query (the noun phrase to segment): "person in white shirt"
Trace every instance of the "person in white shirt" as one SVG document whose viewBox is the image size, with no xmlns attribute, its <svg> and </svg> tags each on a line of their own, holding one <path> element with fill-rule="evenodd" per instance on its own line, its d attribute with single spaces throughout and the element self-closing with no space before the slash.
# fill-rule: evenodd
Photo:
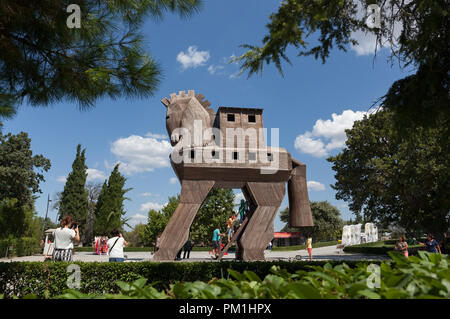
<svg viewBox="0 0 450 319">
<path fill-rule="evenodd" d="M 123 248 L 128 244 L 124 239 L 121 233 L 117 230 L 113 230 L 111 233 L 113 237 L 108 240 L 107 242 L 109 258 L 109 262 L 124 262 Z"/>
<path fill-rule="evenodd" d="M 73 247 L 74 249 L 74 242 L 78 243 L 80 240 L 78 225 L 72 222 L 72 215 L 67 215 L 63 217 L 61 223 L 61 227 L 56 230 L 54 234 L 54 250 L 52 256 L 52 261 L 72 261 Z"/>
</svg>

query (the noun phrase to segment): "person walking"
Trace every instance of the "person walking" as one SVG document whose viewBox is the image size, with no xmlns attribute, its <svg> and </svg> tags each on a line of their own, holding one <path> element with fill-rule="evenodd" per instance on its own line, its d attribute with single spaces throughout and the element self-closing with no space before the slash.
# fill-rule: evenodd
<svg viewBox="0 0 450 319">
<path fill-rule="evenodd" d="M 220 243 L 219 245 L 220 240 L 220 236 L 225 236 L 225 234 L 221 233 L 219 228 L 216 228 L 213 233 L 212 241 L 212 245 L 214 254 L 214 258 L 216 258 L 217 259 L 219 255 L 218 253 L 220 250 Z"/>
<path fill-rule="evenodd" d="M 395 250 L 396 250 L 404 254 L 404 255 L 407 259 L 409 256 L 408 249 L 408 245 L 404 237 L 405 236 L 400 236 L 398 241 L 395 246 Z"/>
<path fill-rule="evenodd" d="M 427 236 L 427 240 L 423 243 L 419 242 L 420 245 L 425 246 L 426 246 L 426 250 L 431 253 L 437 253 L 441 254 L 440 245 L 439 247 L 439 242 L 435 240 L 434 236 L 432 234 L 428 234 Z"/>
<path fill-rule="evenodd" d="M 233 225 L 235 222 L 235 216 L 233 213 L 229 218 L 226 223 L 227 225 L 227 238 L 228 242 L 230 242 L 233 235 Z"/>
<path fill-rule="evenodd" d="M 309 256 L 311 262 L 312 260 L 312 239 L 311 235 L 309 235 L 306 242 L 306 251 L 307 249 Z"/>
<path fill-rule="evenodd" d="M 181 247 L 177 254 L 175 258 L 176 261 L 181 260 L 181 255 L 183 248 L 184 247 Z"/>
<path fill-rule="evenodd" d="M 191 240 L 190 238 L 190 236 L 184 245 L 183 248 L 183 259 L 186 259 L 186 255 L 188 260 L 190 256 L 190 250 L 191 252 L 192 248 L 193 245 Z"/>
<path fill-rule="evenodd" d="M 54 248 L 52 256 L 52 261 L 72 261 L 72 257 L 73 253 L 74 243 L 78 243 L 80 240 L 78 225 L 79 224 L 73 223 L 71 215 L 65 215 L 61 221 L 61 227 L 56 230 L 54 236 Z"/>
<path fill-rule="evenodd" d="M 161 236 L 159 233 L 156 238 L 154 249 L 155 254 L 159 249 L 160 243 L 160 241 Z"/>
<path fill-rule="evenodd" d="M 124 258 L 123 249 L 128 244 L 125 240 L 120 232 L 116 229 L 114 229 L 111 233 L 112 237 L 107 242 L 108 251 L 109 257 L 109 262 L 124 262 Z"/>
</svg>

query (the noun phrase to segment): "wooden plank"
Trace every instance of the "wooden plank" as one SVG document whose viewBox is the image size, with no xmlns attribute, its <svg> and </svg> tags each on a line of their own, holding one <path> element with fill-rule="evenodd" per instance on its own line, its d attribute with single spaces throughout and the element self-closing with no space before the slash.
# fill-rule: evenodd
<svg viewBox="0 0 450 319">
<path fill-rule="evenodd" d="M 231 239 L 227 244 L 220 252 L 218 260 L 221 260 L 224 254 L 228 252 L 228 250 L 231 246 L 233 242 L 236 242 L 245 228 L 249 220 L 249 217 L 246 217 L 242 223 L 236 231 Z"/>
</svg>

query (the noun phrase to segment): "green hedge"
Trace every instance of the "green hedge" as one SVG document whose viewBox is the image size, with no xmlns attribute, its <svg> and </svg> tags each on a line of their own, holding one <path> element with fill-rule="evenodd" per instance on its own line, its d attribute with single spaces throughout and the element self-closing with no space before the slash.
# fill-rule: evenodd
<svg viewBox="0 0 450 319">
<path fill-rule="evenodd" d="M 7 257 L 23 256 L 27 256 L 42 252 L 41 250 L 38 239 L 30 237 L 24 237 L 22 238 L 14 238 L 4 239 L 0 240 L 0 258 Z"/>
<path fill-rule="evenodd" d="M 428 299 L 450 299 L 450 278 L 449 265 L 450 259 L 445 255 L 427 253 L 420 251 L 418 257 L 413 256 L 408 259 L 398 252 L 390 252 L 391 261 L 382 262 L 379 267 L 370 267 L 365 263 L 360 263 L 353 268 L 344 263 L 333 266 L 330 262 L 322 266 L 312 266 L 307 270 L 301 270 L 291 273 L 280 267 L 272 266 L 271 273 L 263 278 L 251 271 L 240 272 L 228 269 L 229 278 L 214 279 L 210 281 L 181 282 L 171 285 L 169 289 L 159 290 L 147 282 L 146 278 L 140 278 L 132 282 L 117 281 L 117 285 L 121 290 L 119 294 L 85 294 L 73 289 L 55 298 L 80 299 L 121 299 L 125 298 L 140 299 L 265 299 Z M 27 296 L 31 299 L 36 296 Z"/>
<path fill-rule="evenodd" d="M 222 262 L 202 262 L 182 263 L 164 262 L 166 263 L 150 262 L 128 263 L 91 263 L 75 262 L 80 266 L 81 274 L 81 292 L 87 294 L 118 293 L 120 288 L 115 284 L 117 280 L 131 282 L 141 277 L 145 278 L 150 283 L 157 283 L 154 288 L 165 289 L 175 282 L 202 281 L 208 281 L 214 278 L 228 278 L 228 268 L 240 272 L 248 270 L 253 272 L 262 278 L 269 274 L 272 266 L 278 266 L 292 273 L 301 270 L 309 270 L 310 265 L 322 266 L 326 264 L 337 265 L 343 263 L 339 261 L 319 261 L 311 262 L 305 261 L 249 262 L 239 262 L 226 261 Z M 36 262 L 12 262 L 8 263 L 0 263 L 0 294 L 4 294 L 8 299 L 14 296 L 21 297 L 32 293 L 40 298 L 47 298 L 62 294 L 67 287 L 67 279 L 69 275 L 67 268 L 70 263 Z M 347 262 L 350 267 L 354 267 L 362 262 L 352 261 Z M 378 260 L 370 263 L 379 263 Z"/>
<path fill-rule="evenodd" d="M 388 255 L 388 252 L 393 251 L 395 246 L 396 241 L 390 240 L 385 241 L 369 243 L 344 247 L 343 251 L 347 253 L 375 254 L 376 255 Z M 408 251 L 409 255 L 413 256 L 418 254 L 418 251 L 424 250 L 424 246 L 419 245 L 408 246 Z"/>
</svg>

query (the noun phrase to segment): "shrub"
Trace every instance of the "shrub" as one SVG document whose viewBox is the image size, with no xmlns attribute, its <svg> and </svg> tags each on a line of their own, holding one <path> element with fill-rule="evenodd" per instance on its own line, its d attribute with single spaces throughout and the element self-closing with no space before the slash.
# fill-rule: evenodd
<svg viewBox="0 0 450 319">
<path fill-rule="evenodd" d="M 25 256 L 27 256 L 41 252 L 38 239 L 31 237 L 23 237 L 21 238 L 12 238 L 4 239 L 0 240 L 0 256 L 2 257 Z"/>
<path fill-rule="evenodd" d="M 117 280 L 131 282 L 142 277 L 154 284 L 156 289 L 167 289 L 176 282 L 200 281 L 208 282 L 214 278 L 221 278 L 229 276 L 227 270 L 230 269 L 238 272 L 251 271 L 262 278 L 269 274 L 272 266 L 276 266 L 293 273 L 299 270 L 308 271 L 310 265 L 322 266 L 326 264 L 337 265 L 342 262 L 336 261 L 329 262 L 323 261 L 310 262 L 306 261 L 246 262 L 222 261 L 224 262 L 201 262 L 179 263 L 167 262 L 163 263 L 153 262 L 125 263 L 91 263 L 75 262 L 80 266 L 81 274 L 81 293 L 88 294 L 119 293 L 120 288 L 115 284 Z M 12 262 L 8 263 L 0 263 L 0 294 L 4 294 L 6 298 L 17 297 L 23 297 L 28 294 L 32 294 L 42 298 L 52 297 L 63 293 L 67 286 L 66 282 L 69 275 L 66 270 L 70 263 L 58 262 Z M 355 267 L 360 262 L 348 262 L 348 267 Z"/>
<path fill-rule="evenodd" d="M 292 274 L 286 270 L 274 265 L 270 269 L 271 274 L 266 275 L 263 280 L 254 272 L 246 270 L 242 273 L 229 269 L 228 273 L 233 278 L 215 278 L 208 282 L 199 281 L 191 282 L 180 282 L 171 285 L 169 291 L 159 290 L 151 285 L 146 285 L 146 278 L 140 278 L 131 283 L 120 281 L 116 282 L 121 291 L 120 294 L 87 295 L 75 290 L 70 290 L 57 298 L 135 298 L 160 299 L 164 298 L 201 299 L 229 299 L 233 298 L 248 299 L 283 299 L 287 298 L 296 299 L 368 299 L 433 298 L 450 299 L 450 273 L 448 268 L 449 260 L 447 255 L 431 254 L 420 251 L 418 257 L 410 257 L 408 261 L 402 254 L 390 252 L 393 261 L 380 263 L 380 285 L 368 285 L 368 280 L 372 273 L 366 263 L 359 263 L 353 268 L 344 263 L 333 266 L 330 262 L 322 266 L 311 266 L 306 270 L 299 270 Z"/>
<path fill-rule="evenodd" d="M 389 240 L 385 241 L 377 242 L 349 246 L 344 247 L 343 251 L 347 253 L 358 253 L 365 254 L 384 255 L 388 255 L 389 252 L 394 251 L 396 240 Z M 413 256 L 418 254 L 418 251 L 423 250 L 423 246 L 419 245 L 412 245 L 408 247 L 409 256 Z"/>
</svg>

